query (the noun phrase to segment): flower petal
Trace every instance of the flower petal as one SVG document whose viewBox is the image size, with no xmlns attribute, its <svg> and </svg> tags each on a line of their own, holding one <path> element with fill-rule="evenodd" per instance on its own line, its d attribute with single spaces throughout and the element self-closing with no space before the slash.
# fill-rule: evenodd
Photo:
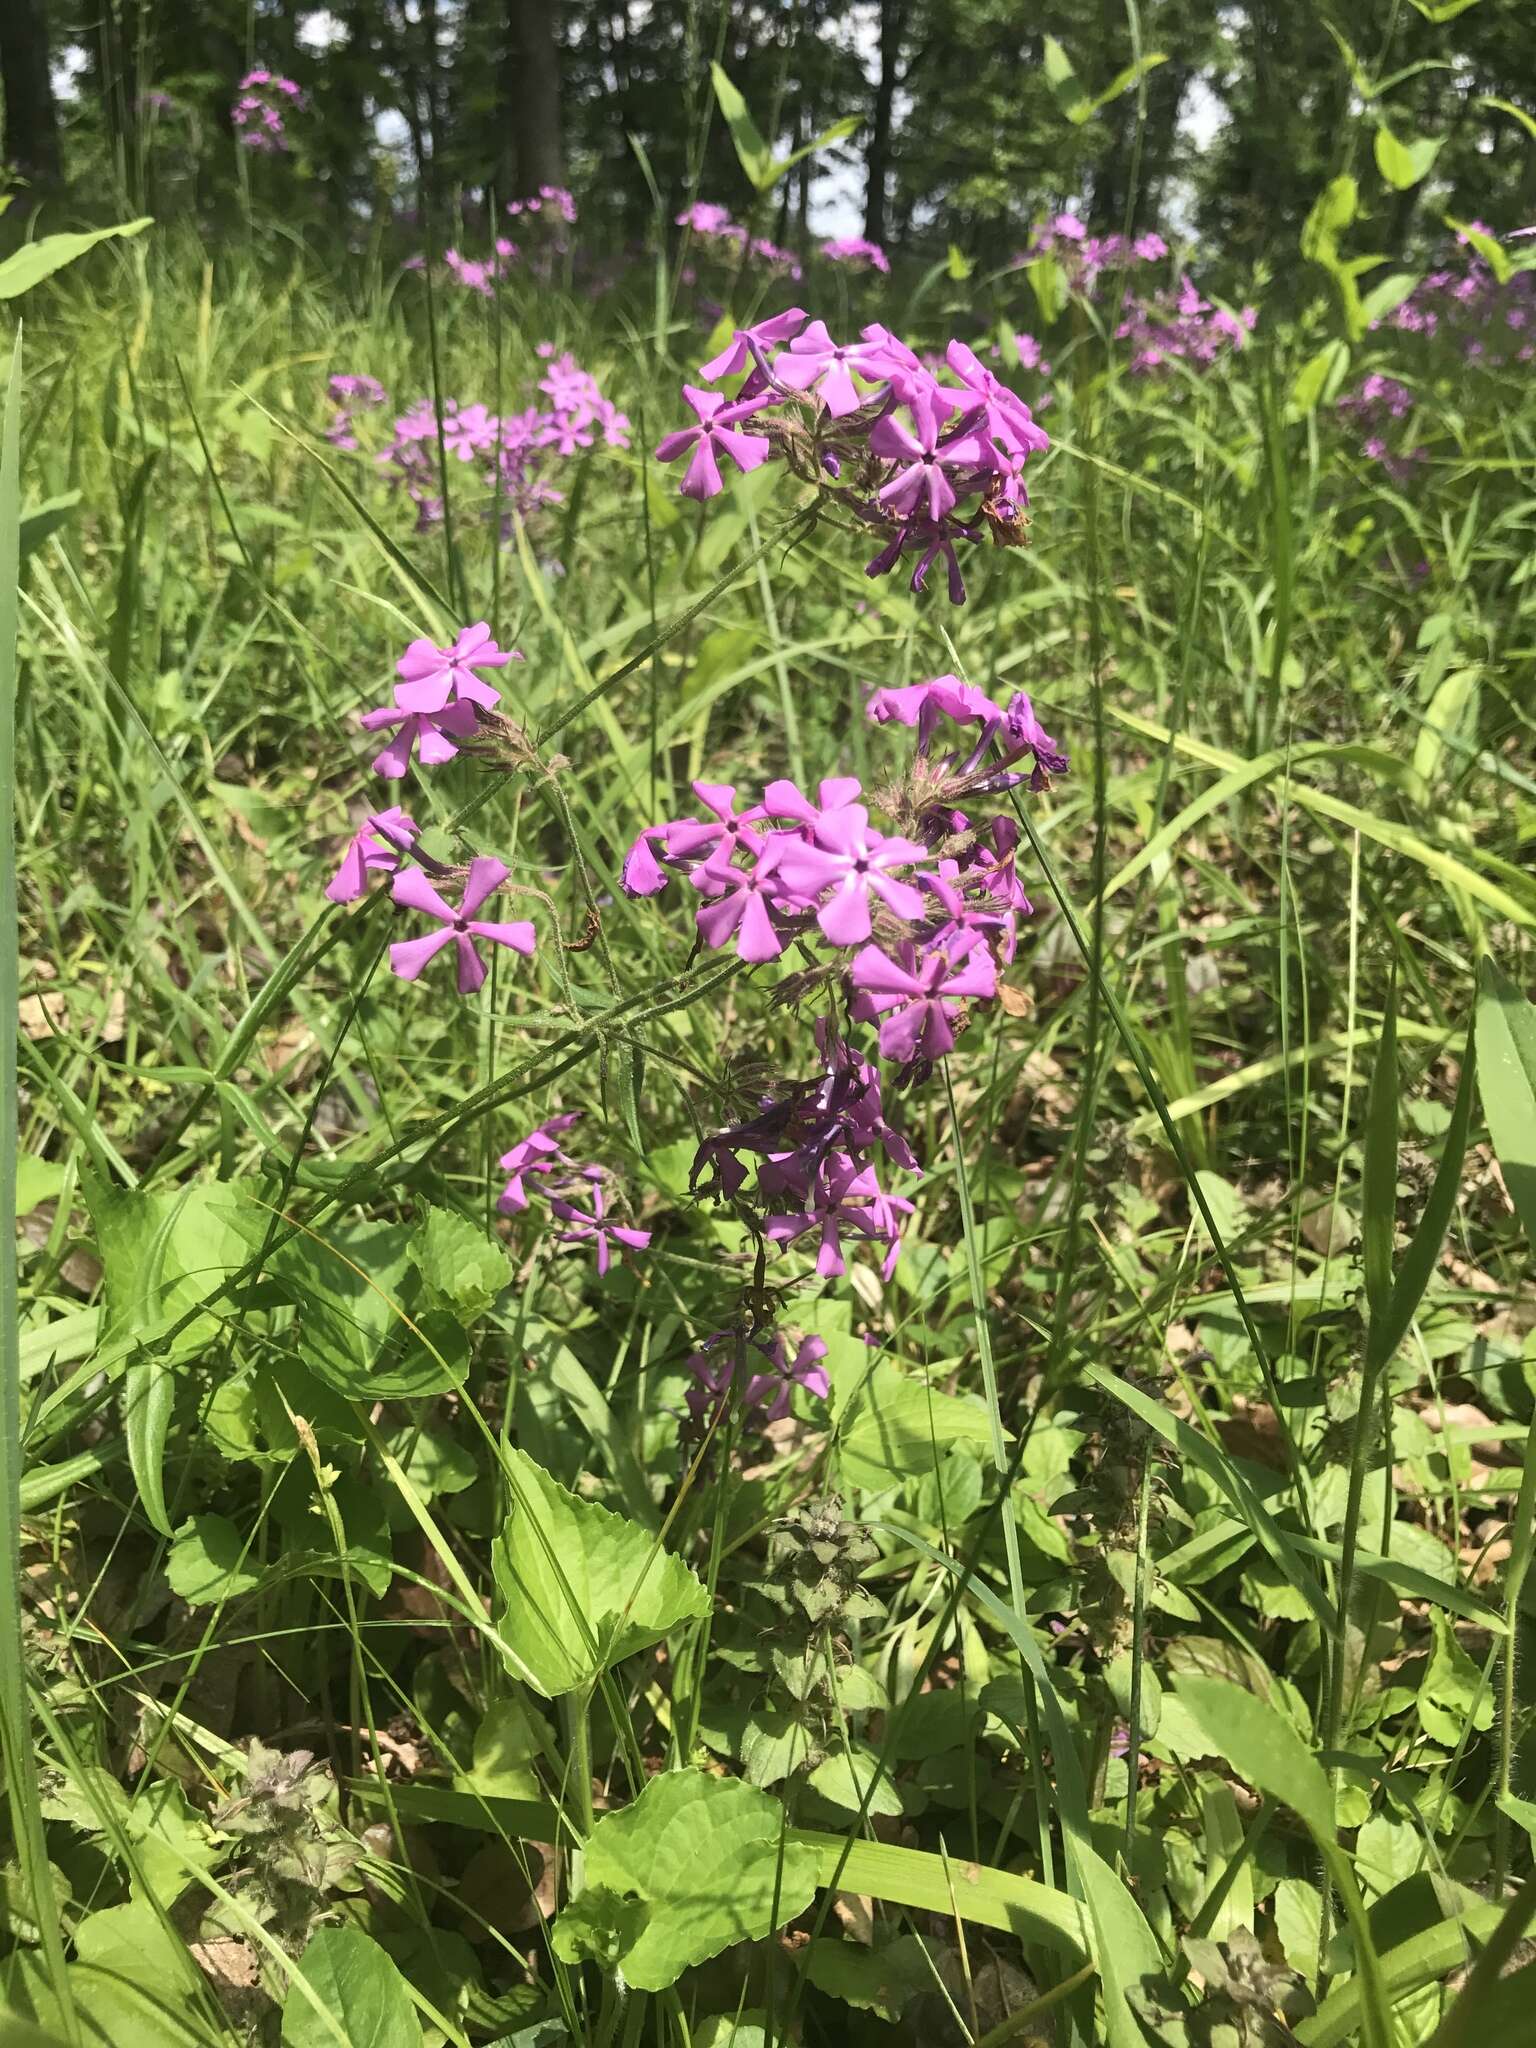
<svg viewBox="0 0 1536 2048">
<path fill-rule="evenodd" d="M 456 913 L 418 868 L 402 869 L 394 878 L 391 894 L 396 903 L 421 912 L 445 924 L 452 925 Z"/>
<path fill-rule="evenodd" d="M 445 926 L 423 938 L 392 944 L 389 950 L 391 972 L 403 979 L 415 980 L 433 956 L 448 944 L 453 935 L 451 928 Z"/>
<path fill-rule="evenodd" d="M 460 904 L 460 914 L 466 918 L 471 917 L 487 898 L 506 881 L 509 871 L 506 865 L 493 857 L 477 856 L 471 861 Z"/>
</svg>

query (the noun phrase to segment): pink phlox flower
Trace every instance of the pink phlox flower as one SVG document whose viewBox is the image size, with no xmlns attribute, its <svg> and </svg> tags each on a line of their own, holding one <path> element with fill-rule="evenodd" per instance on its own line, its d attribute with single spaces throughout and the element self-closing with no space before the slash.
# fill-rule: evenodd
<svg viewBox="0 0 1536 2048">
<path fill-rule="evenodd" d="M 420 938 L 390 945 L 390 970 L 401 978 L 414 980 L 435 954 L 453 942 L 457 955 L 459 994 L 476 993 L 488 973 L 475 945 L 476 940 L 503 946 L 529 956 L 535 949 L 535 928 L 530 921 L 492 922 L 475 919 L 474 912 L 506 881 L 509 871 L 504 862 L 481 855 L 470 862 L 458 908 L 450 906 L 417 868 L 398 872 L 391 888 L 395 902 L 437 920 L 442 929 Z"/>
<path fill-rule="evenodd" d="M 702 236 L 714 236 L 729 233 L 739 233 L 726 208 L 714 203 L 697 201 L 675 217 L 675 224 Z"/>
<path fill-rule="evenodd" d="M 794 909 L 801 907 L 778 872 L 784 841 L 771 838 L 758 849 L 750 869 L 731 868 L 723 871 L 706 863 L 696 871 L 693 880 L 705 898 L 694 916 L 697 928 L 706 945 L 718 949 L 734 936 L 739 958 L 757 965 L 780 956 L 784 946 L 771 914 L 775 907 Z"/>
<path fill-rule="evenodd" d="M 499 423 L 483 404 L 476 403 L 456 410 L 444 421 L 443 439 L 445 448 L 462 462 L 469 462 L 495 445 L 499 432 Z"/>
<path fill-rule="evenodd" d="M 961 932 L 947 943 L 920 954 L 910 941 L 900 945 L 894 958 L 875 945 L 866 945 L 853 960 L 850 979 L 857 993 L 855 1011 L 861 1019 L 880 1017 L 879 1046 L 882 1056 L 902 1063 L 939 1058 L 954 1048 L 953 1019 L 960 999 L 991 999 L 996 993 L 996 968 L 978 933 Z"/>
<path fill-rule="evenodd" d="M 1037 791 L 1049 787 L 1050 776 L 1067 774 L 1070 765 L 1068 753 L 1042 728 L 1027 692 L 1016 692 L 1005 709 L 1000 739 L 1004 752 L 1004 765 L 1027 754 L 1032 755 L 1034 764 L 1030 778 L 1030 787 Z"/>
<path fill-rule="evenodd" d="M 866 266 L 888 276 L 890 270 L 889 259 L 881 246 L 862 237 L 851 236 L 831 239 L 823 244 L 820 253 L 826 260 L 857 266 Z"/>
<path fill-rule="evenodd" d="M 365 373 L 338 373 L 331 376 L 328 381 L 329 390 L 336 399 L 369 409 L 381 408 L 387 401 L 387 392 L 380 381 Z"/>
<path fill-rule="evenodd" d="M 359 715 L 359 724 L 369 732 L 395 727 L 395 735 L 372 761 L 373 770 L 389 779 L 399 779 L 408 772 L 413 749 L 417 752 L 421 766 L 439 765 L 455 757 L 459 750 L 457 742 L 473 738 L 478 728 L 474 706 L 469 703 L 455 703 L 436 713 L 415 713 L 397 706 L 383 707 Z"/>
<path fill-rule="evenodd" d="M 889 357 L 883 341 L 861 341 L 847 346 L 834 342 L 823 320 L 812 320 L 777 357 L 773 370 L 778 383 L 803 394 L 815 391 L 830 417 L 841 418 L 859 409 L 868 399 L 854 383 L 855 372 L 873 384 L 883 381 L 889 373 Z"/>
<path fill-rule="evenodd" d="M 791 307 L 780 313 L 735 331 L 731 340 L 721 352 L 700 367 L 699 376 L 709 382 L 743 373 L 756 364 L 761 368 L 768 350 L 798 334 L 808 317 L 801 308 Z"/>
<path fill-rule="evenodd" d="M 451 705 L 476 705 L 490 711 L 499 703 L 502 693 L 475 673 L 478 668 L 501 668 L 522 655 L 498 647 L 486 622 L 480 621 L 462 629 L 451 646 L 441 647 L 422 637 L 412 641 L 397 664 L 396 703 L 405 711 L 435 715 Z"/>
<path fill-rule="evenodd" d="M 925 860 L 925 848 L 908 838 L 884 836 L 870 825 L 866 808 L 851 803 L 819 819 L 813 827 L 813 844 L 789 844 L 779 866 L 785 882 L 806 901 L 819 900 L 816 919 L 824 935 L 835 945 L 852 947 L 868 939 L 872 931 L 871 899 L 909 923 L 922 917 L 925 907 L 921 891 L 910 882 L 899 879 L 890 871 Z"/>
<path fill-rule="evenodd" d="M 1020 469 L 1030 453 L 1049 450 L 1050 436 L 1035 421 L 1028 405 L 981 363 L 965 343 L 951 339 L 947 352 L 948 366 L 985 405 L 985 430 L 1010 457 L 1016 458 Z"/>
<path fill-rule="evenodd" d="M 856 802 L 863 790 L 858 777 L 822 778 L 818 785 L 818 797 L 814 803 L 789 779 L 777 779 L 765 787 L 761 812 L 771 819 L 789 818 L 803 828 L 815 828 L 826 815 Z"/>
<path fill-rule="evenodd" d="M 664 844 L 669 858 L 680 863 L 702 860 L 706 871 L 724 877 L 738 851 L 754 857 L 764 844 L 764 835 L 754 828 L 765 818 L 765 806 L 759 802 L 738 812 L 735 808 L 736 787 L 696 781 L 690 785 L 709 817 L 675 821 L 666 828 Z"/>
<path fill-rule="evenodd" d="M 896 465 L 896 472 L 877 492 L 878 501 L 889 510 L 906 516 L 922 511 L 936 522 L 952 511 L 958 501 L 951 474 L 970 473 L 989 466 L 989 456 L 972 432 L 946 433 L 937 401 L 926 391 L 915 390 L 906 405 L 913 423 L 909 426 L 897 412 L 888 413 L 876 422 L 869 437 L 872 452 Z"/>
<path fill-rule="evenodd" d="M 894 723 L 917 729 L 919 752 L 926 754 L 943 718 L 959 724 L 980 723 L 990 733 L 1002 725 L 1005 712 L 985 692 L 949 673 L 921 683 L 873 691 L 865 704 L 866 717 L 878 724 Z"/>
<path fill-rule="evenodd" d="M 839 1277 L 847 1270 L 841 1238 L 849 1232 L 888 1245 L 885 1269 L 888 1278 L 899 1252 L 900 1214 L 912 1212 L 913 1203 L 882 1192 L 874 1167 L 849 1155 L 833 1155 L 807 1192 L 805 1208 L 768 1217 L 763 1230 L 771 1242 L 789 1242 L 813 1230 L 820 1236 L 815 1269 L 823 1277 Z"/>
<path fill-rule="evenodd" d="M 562 1243 L 575 1244 L 591 1242 L 596 1245 L 596 1269 L 599 1277 L 606 1277 L 611 1265 L 611 1244 L 616 1243 L 624 1249 L 641 1250 L 649 1246 L 651 1239 L 650 1231 L 612 1223 L 606 1215 L 603 1171 L 597 1167 L 585 1167 L 581 1172 L 590 1181 L 592 1207 L 590 1213 L 564 1197 L 550 1196 L 550 1212 L 570 1227 L 558 1234 Z"/>
<path fill-rule="evenodd" d="M 781 1332 L 754 1333 L 746 1342 L 747 1376 L 738 1396 L 743 1426 L 757 1430 L 790 1414 L 792 1388 L 797 1384 L 817 1399 L 827 1399 L 831 1384 L 821 1361 L 827 1354 L 826 1342 L 818 1337 L 804 1337 L 792 1356 Z M 702 1432 L 719 1412 L 735 1380 L 737 1339 L 733 1333 L 721 1332 L 709 1337 L 687 1361 L 693 1380 L 685 1399 L 694 1430 Z"/>
<path fill-rule="evenodd" d="M 528 1207 L 530 1199 L 525 1177 L 551 1173 L 560 1168 L 576 1171 L 576 1164 L 566 1153 L 558 1140 L 581 1119 L 581 1112 L 570 1112 L 551 1117 L 510 1148 L 499 1160 L 499 1165 L 510 1176 L 495 1206 L 503 1213 L 520 1212 Z"/>
<path fill-rule="evenodd" d="M 419 834 L 420 827 L 397 805 L 378 812 L 369 814 L 348 845 L 337 870 L 324 892 L 329 901 L 341 904 L 355 900 L 365 890 L 370 870 L 395 871 Z"/>
<path fill-rule="evenodd" d="M 725 454 L 744 473 L 757 469 L 767 458 L 770 447 L 768 436 L 742 431 L 736 422 L 751 416 L 755 404 L 728 404 L 722 394 L 684 385 L 683 394 L 699 423 L 671 432 L 657 444 L 656 455 L 662 462 L 670 462 L 689 450 L 693 450 L 679 493 L 702 501 L 720 493 L 724 488 L 717 457 Z"/>
</svg>

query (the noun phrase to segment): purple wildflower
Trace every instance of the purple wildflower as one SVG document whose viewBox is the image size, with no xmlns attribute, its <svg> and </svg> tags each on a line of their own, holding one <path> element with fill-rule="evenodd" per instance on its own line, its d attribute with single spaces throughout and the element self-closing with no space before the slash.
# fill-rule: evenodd
<svg viewBox="0 0 1536 2048">
<path fill-rule="evenodd" d="M 475 940 L 504 946 L 528 956 L 535 950 L 535 929 L 529 920 L 501 923 L 476 920 L 473 913 L 506 881 L 509 871 L 504 862 L 483 855 L 471 861 L 457 910 L 448 904 L 417 868 L 398 872 L 391 889 L 395 902 L 438 920 L 441 929 L 424 937 L 390 945 L 390 970 L 402 979 L 415 980 L 433 956 L 452 942 L 457 950 L 457 983 L 459 994 L 475 993 L 482 985 L 488 972 L 476 949 Z"/>
<path fill-rule="evenodd" d="M 399 868 L 403 854 L 410 850 L 421 829 L 399 806 L 393 806 L 385 810 L 369 814 L 345 850 L 340 865 L 324 893 L 330 901 L 341 904 L 355 900 L 366 889 L 369 871 L 381 870 L 392 873 Z"/>
</svg>

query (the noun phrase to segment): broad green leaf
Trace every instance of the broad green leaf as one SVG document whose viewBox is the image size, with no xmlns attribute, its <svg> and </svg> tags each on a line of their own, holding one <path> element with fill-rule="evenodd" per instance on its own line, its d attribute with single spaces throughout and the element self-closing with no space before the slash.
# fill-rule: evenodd
<svg viewBox="0 0 1536 2048">
<path fill-rule="evenodd" d="M 948 1447 L 957 1443 L 990 1444 L 990 1428 L 985 1408 L 978 1402 L 932 1389 L 923 1380 L 901 1373 L 893 1364 L 878 1363 L 846 1405 L 837 1410 L 842 1471 L 845 1481 L 873 1492 L 888 1490 L 896 1481 L 931 1473 Z"/>
<path fill-rule="evenodd" d="M 1091 111 L 1098 112 L 1136 84 L 1151 70 L 1168 61 L 1166 53 L 1152 52 L 1143 55 L 1116 74 L 1107 87 L 1092 98 Z"/>
<path fill-rule="evenodd" d="M 762 1941 L 807 1908 L 816 1890 L 817 1858 L 813 1851 L 786 1836 L 784 1808 L 768 1795 L 741 1782 L 689 1770 L 655 1776 L 631 1806 L 601 1818 L 586 1844 L 583 1889 L 554 1924 L 554 1952 L 572 1964 L 594 1954 L 619 1968 L 630 1987 L 647 1991 L 665 1990 L 686 1970 L 740 1941 Z"/>
<path fill-rule="evenodd" d="M 1531 1246 L 1536 1252 L 1536 1008 L 1488 957 L 1480 965 L 1475 1029 L 1479 1091 L 1493 1147 L 1506 1188 Z"/>
<path fill-rule="evenodd" d="M 936 1854 L 887 1843 L 847 1840 L 839 1834 L 796 1828 L 788 1839 L 814 1853 L 818 1882 L 917 1910 L 995 1928 L 1084 1961 L 1089 1951 L 1091 1930 L 1082 1902 L 1025 1875 L 973 1863 L 962 1866 L 963 1882 L 955 1883 L 956 1866 Z M 388 1787 L 389 1801 L 403 1816 L 487 1833 L 514 1832 L 532 1841 L 551 1841 L 562 1823 L 551 1803 L 495 1799 L 416 1781 Z M 378 1809 L 385 1798 L 376 1778 L 351 1780 L 347 1789 L 359 1803 Z"/>
<path fill-rule="evenodd" d="M 1091 1917 L 1102 1987 L 1107 2048 L 1146 2048 L 1146 2038 L 1128 1995 L 1148 1989 L 1164 1975 L 1163 1956 L 1139 1906 L 1110 1865 L 1081 1843 L 1072 1850 L 1073 1864 Z"/>
<path fill-rule="evenodd" d="M 1396 190 L 1407 190 L 1421 181 L 1433 166 L 1444 139 L 1416 138 L 1405 144 L 1384 123 L 1376 129 L 1374 144 L 1375 161 L 1384 179 Z"/>
<path fill-rule="evenodd" d="M 1417 12 L 1433 25 L 1449 22 L 1479 3 L 1479 0 L 1410 0 Z"/>
<path fill-rule="evenodd" d="M 251 1257 L 254 1233 L 261 1227 L 261 1213 L 234 1183 L 195 1184 L 171 1193 L 119 1188 L 87 1175 L 81 1183 L 103 1265 L 106 1309 L 102 1338 L 108 1346 L 151 1347 L 202 1302 L 210 1300 Z M 124 1434 L 135 1485 L 150 1524 L 163 1537 L 173 1535 L 164 1496 L 163 1458 L 175 1399 L 174 1358 L 136 1347 L 123 1382 Z M 202 1348 L 219 1327 L 215 1318 L 198 1316 L 176 1338 L 175 1359 Z"/>
<path fill-rule="evenodd" d="M 1275 1709 L 1227 1679 L 1185 1672 L 1173 1676 L 1176 1693 L 1210 1743 L 1210 1755 L 1227 1761 L 1235 1772 L 1263 1793 L 1295 1811 L 1321 1845 L 1334 1842 L 1333 1801 L 1327 1777 L 1316 1757 L 1305 1748 L 1294 1727 Z"/>
<path fill-rule="evenodd" d="M 1047 81 L 1059 108 L 1074 125 L 1082 125 L 1094 111 L 1091 97 L 1079 79 L 1063 46 L 1054 36 L 1046 35 L 1043 40 L 1043 62 Z"/>
<path fill-rule="evenodd" d="M 894 2026 L 912 1999 L 932 1989 L 934 1980 L 921 1942 L 913 1935 L 902 1935 L 878 1948 L 845 1941 L 822 1939 L 813 1940 L 805 1964 L 808 1980 L 817 1989 L 856 2008 L 871 2011 L 888 2024 Z"/>
<path fill-rule="evenodd" d="M 188 1519 L 177 1532 L 166 1561 L 166 1575 L 173 1592 L 193 1607 L 214 1605 L 252 1591 L 260 1581 L 261 1572 L 253 1561 L 254 1551 L 246 1552 L 240 1530 L 222 1514 L 210 1513 Z"/>
<path fill-rule="evenodd" d="M 1347 371 L 1350 358 L 1349 346 L 1343 339 L 1335 338 L 1327 343 L 1310 358 L 1294 380 L 1291 393 L 1291 404 L 1298 412 L 1309 413 L 1335 396 Z"/>
<path fill-rule="evenodd" d="M 19 544 L 21 557 L 23 561 L 66 521 L 80 501 L 81 491 L 73 490 L 45 501 L 24 514 L 21 518 Z"/>
<path fill-rule="evenodd" d="M 847 1752 L 839 1750 L 826 1758 L 809 1776 L 809 1782 L 822 1797 L 853 1814 L 858 1812 L 867 1795 L 868 1803 L 864 1810 L 873 1815 L 896 1817 L 904 1811 L 902 1801 L 887 1773 L 881 1771 L 879 1755 L 861 1744 L 851 1744 Z"/>
<path fill-rule="evenodd" d="M 1432 1277 L 1455 1208 L 1471 1120 L 1476 1043 L 1474 1034 L 1469 1031 L 1462 1059 L 1458 1090 L 1437 1170 L 1417 1226 L 1401 1257 L 1379 1320 L 1376 1309 L 1372 1308 L 1366 1348 L 1367 1364 L 1377 1368 L 1390 1360 L 1403 1340 Z M 1366 1226 L 1369 1233 L 1370 1207 L 1366 1208 Z M 1389 1007 L 1395 1012 L 1395 996 L 1389 998 Z"/>
<path fill-rule="evenodd" d="M 467 1347 L 461 1323 L 426 1302 L 422 1280 L 409 1254 L 414 1234 L 410 1226 L 383 1222 L 329 1224 L 323 1237 L 303 1231 L 280 1246 L 272 1257 L 269 1271 L 299 1311 L 298 1347 L 305 1364 L 328 1386 L 355 1400 L 419 1398 L 460 1385 L 467 1369 Z"/>
<path fill-rule="evenodd" d="M 1415 274 L 1395 271 L 1381 280 L 1365 294 L 1362 303 L 1362 312 L 1368 328 L 1382 321 L 1408 299 L 1421 281 Z"/>
<path fill-rule="evenodd" d="M 1442 1612 L 1432 1613 L 1433 1649 L 1419 1685 L 1415 1703 L 1420 1723 L 1431 1740 L 1452 1751 L 1465 1739 L 1469 1728 L 1480 1731 L 1491 1726 L 1494 1708 L 1492 1692 L 1479 1666 L 1457 1640 L 1452 1623 Z"/>
<path fill-rule="evenodd" d="M 356 1928 L 322 1927 L 312 1935 L 295 1967 L 297 1973 L 283 2005 L 281 2048 L 421 2048 L 421 2032 L 404 1980 L 394 1962 L 372 1937 Z"/>
<path fill-rule="evenodd" d="M 586 1685 L 611 1664 L 663 1638 L 678 1623 L 709 1612 L 709 1595 L 695 1573 L 635 1523 L 566 1491 L 522 1450 L 509 1452 L 506 1471 L 515 1503 L 493 1550 L 493 1567 L 500 1598 L 502 1636 L 522 1666 L 517 1673 L 550 1698 Z"/>
<path fill-rule="evenodd" d="M 487 1311 L 511 1279 L 510 1261 L 504 1248 L 457 1212 L 432 1206 L 410 1240 L 409 1251 L 421 1277 L 425 1299 L 430 1307 L 446 1311 L 466 1325 Z"/>
<path fill-rule="evenodd" d="M 152 217 L 142 217 L 133 221 L 86 233 L 71 233 L 48 236 L 28 244 L 0 263 L 0 301 L 15 298 L 75 260 L 102 241 L 135 236 L 152 224 Z"/>
<path fill-rule="evenodd" d="M 710 69 L 715 96 L 743 169 L 750 183 L 760 193 L 770 188 L 776 176 L 772 151 L 753 121 L 745 99 L 718 63 L 712 63 Z"/>
<path fill-rule="evenodd" d="M 1475 707 L 1480 673 L 1476 667 L 1456 669 L 1444 676 L 1435 689 L 1414 749 L 1413 766 L 1427 784 L 1436 776 L 1445 752 L 1447 740 L 1454 737 L 1465 723 L 1475 722 L 1475 708 L 1469 721 L 1467 717 L 1469 703 Z"/>
<path fill-rule="evenodd" d="M 1444 217 L 1448 226 L 1464 237 L 1469 244 L 1488 264 L 1500 284 L 1506 284 L 1514 272 L 1514 265 L 1496 237 L 1473 224 L 1457 220 L 1448 215 Z"/>
</svg>

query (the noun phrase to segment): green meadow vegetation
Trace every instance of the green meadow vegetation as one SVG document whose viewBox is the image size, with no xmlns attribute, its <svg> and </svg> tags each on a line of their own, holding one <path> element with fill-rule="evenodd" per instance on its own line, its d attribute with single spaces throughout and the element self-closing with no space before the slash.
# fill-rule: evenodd
<svg viewBox="0 0 1536 2048">
<path fill-rule="evenodd" d="M 1528 1000 L 1536 923 L 1536 416 L 1523 344 L 1536 244 L 1457 219 L 1384 265 L 1356 178 L 1324 175 L 1287 265 L 1198 276 L 1237 333 L 1205 359 L 1117 333 L 1122 257 L 1092 280 L 1058 231 L 1017 267 L 952 246 L 886 275 L 810 261 L 798 282 L 655 211 L 643 250 L 586 267 L 581 236 L 469 283 L 438 251 L 491 259 L 483 224 L 327 239 L 283 223 L 265 162 L 240 227 L 210 242 L 184 217 L 65 247 L 43 226 L 0 265 L 0 791 L 13 833 L 1 973 L 17 1260 L 6 1268 L 0 1653 L 0 2048 L 784 2047 L 866 2043 L 1516 2048 L 1536 1992 L 1536 1593 L 1527 1572 L 1536 1525 L 1536 1013 Z M 712 1186 L 707 1141 L 817 1069 L 818 956 L 805 936 L 767 963 L 703 941 L 686 878 L 653 897 L 623 886 L 636 836 L 699 809 L 689 784 L 900 786 L 915 736 L 865 717 L 868 693 L 944 677 L 1031 702 L 1071 765 L 1008 792 L 1031 914 L 947 1052 L 881 1076 L 918 1170 L 880 1169 L 906 1203 L 896 1263 L 850 1238 L 841 1273 Z M 1035 410 L 1028 524 L 964 549 L 965 602 L 864 568 L 871 541 L 838 493 L 770 460 L 696 504 L 656 452 L 703 360 L 790 303 L 847 337 L 879 321 L 919 353 L 965 338 Z M 409 808 L 429 875 L 490 855 L 537 948 L 488 947 L 484 987 L 459 996 L 444 960 L 402 979 L 387 951 L 423 929 L 382 880 L 346 904 L 323 894 L 347 842 L 382 801 Z M 357 715 L 387 701 L 403 651 L 482 622 L 522 659 L 495 670 L 502 704 L 452 760 L 382 784 Z M 612 421 L 505 485 L 447 442 L 466 407 L 523 413 L 568 354 Z M 611 1215 L 501 1201 L 508 1148 L 568 1113 Z M 723 73 L 717 105 L 765 210 L 782 172 Z M 1054 81 L 1064 133 L 1094 118 L 1071 69 Z M 749 1381 L 776 1340 L 811 1364 Z M 379 380 L 385 402 L 341 401 L 335 376 Z"/>
</svg>

